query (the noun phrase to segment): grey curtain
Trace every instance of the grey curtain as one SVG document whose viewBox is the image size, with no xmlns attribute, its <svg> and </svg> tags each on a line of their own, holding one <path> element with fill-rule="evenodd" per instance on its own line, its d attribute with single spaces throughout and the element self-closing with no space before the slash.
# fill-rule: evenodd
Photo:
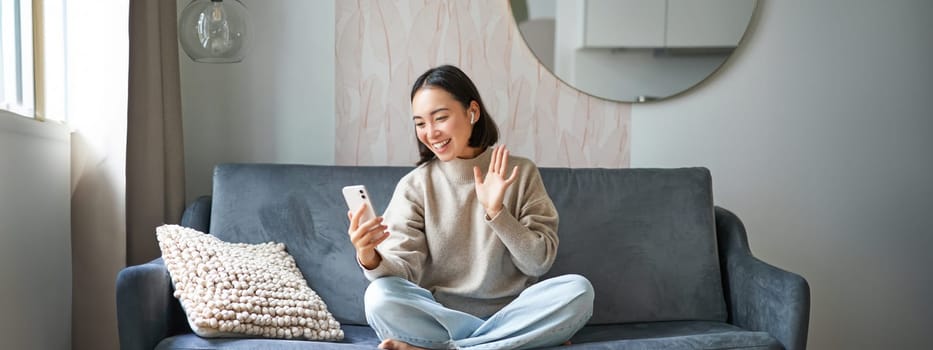
<svg viewBox="0 0 933 350">
<path fill-rule="evenodd" d="M 143 263 L 161 256 L 153 229 L 164 223 L 178 223 L 184 207 L 185 194 L 184 171 L 184 159 L 176 18 L 176 2 L 159 0 L 133 0 L 130 4 L 129 33 L 129 75 L 126 166 L 127 264 L 132 265 Z"/>
</svg>

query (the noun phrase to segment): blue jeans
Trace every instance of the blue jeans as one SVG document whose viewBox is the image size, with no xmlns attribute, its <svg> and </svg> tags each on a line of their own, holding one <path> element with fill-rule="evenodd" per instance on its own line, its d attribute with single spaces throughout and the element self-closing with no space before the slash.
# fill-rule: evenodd
<svg viewBox="0 0 933 350">
<path fill-rule="evenodd" d="M 380 339 L 394 339 L 419 347 L 435 349 L 524 349 L 558 345 L 567 341 L 588 321 L 592 314 L 594 294 L 592 286 L 587 279 L 579 275 L 564 275 L 539 282 L 527 288 L 514 300 L 492 316 L 485 320 L 463 312 L 446 308 L 435 300 L 429 291 L 405 279 L 396 277 L 385 277 L 373 281 L 367 289 L 365 296 L 365 311 L 368 322 L 375 330 Z"/>
</svg>

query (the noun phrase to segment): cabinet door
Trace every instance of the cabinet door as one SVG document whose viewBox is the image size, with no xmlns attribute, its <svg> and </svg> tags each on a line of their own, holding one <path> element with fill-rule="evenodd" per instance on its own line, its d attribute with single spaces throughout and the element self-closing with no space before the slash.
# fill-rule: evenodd
<svg viewBox="0 0 933 350">
<path fill-rule="evenodd" d="M 755 0 L 668 0 L 668 15 L 666 47 L 735 47 L 741 38 L 748 24 L 756 2 Z"/>
<path fill-rule="evenodd" d="M 664 47 L 665 19 L 665 1 L 661 0 L 585 0 L 583 13 L 584 47 Z"/>
</svg>

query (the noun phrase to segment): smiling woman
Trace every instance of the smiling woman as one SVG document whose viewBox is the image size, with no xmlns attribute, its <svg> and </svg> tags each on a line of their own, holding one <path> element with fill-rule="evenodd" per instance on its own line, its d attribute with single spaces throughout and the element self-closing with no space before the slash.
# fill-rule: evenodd
<svg viewBox="0 0 933 350">
<path fill-rule="evenodd" d="M 642 102 L 667 98 L 678 95 L 699 84 L 718 70 L 741 43 L 758 0 L 707 0 L 703 1 L 679 0 L 586 0 L 565 1 L 545 0 L 512 0 L 513 15 L 525 41 L 544 66 L 566 83 L 594 96 L 624 102 Z"/>
</svg>

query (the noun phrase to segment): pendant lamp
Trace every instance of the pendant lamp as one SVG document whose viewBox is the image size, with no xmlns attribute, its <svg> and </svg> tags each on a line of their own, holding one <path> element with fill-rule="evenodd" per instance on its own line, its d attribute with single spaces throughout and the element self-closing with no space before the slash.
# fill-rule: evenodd
<svg viewBox="0 0 933 350">
<path fill-rule="evenodd" d="M 196 62 L 211 63 L 233 63 L 242 61 L 248 48 L 250 32 L 250 26 L 246 6 L 239 0 L 192 0 L 182 11 L 178 23 L 178 34 L 181 45 L 186 54 Z"/>
</svg>

